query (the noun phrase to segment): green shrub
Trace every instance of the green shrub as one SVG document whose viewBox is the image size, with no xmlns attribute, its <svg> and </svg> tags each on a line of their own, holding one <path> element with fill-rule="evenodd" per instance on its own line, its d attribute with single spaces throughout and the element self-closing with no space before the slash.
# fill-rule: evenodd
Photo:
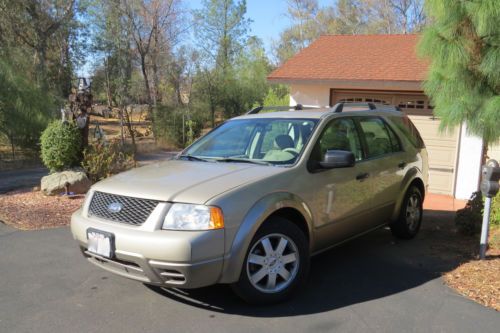
<svg viewBox="0 0 500 333">
<path fill-rule="evenodd" d="M 158 140 L 174 144 L 176 146 L 182 148 L 192 143 L 195 139 L 199 137 L 208 120 L 209 111 L 204 112 L 199 110 L 188 109 L 184 107 L 179 107 L 175 108 L 167 106 L 158 106 L 154 112 L 155 122 L 155 135 Z"/>
<path fill-rule="evenodd" d="M 500 226 L 500 193 L 493 198 L 492 203 L 491 212 L 491 216 L 490 223 L 493 225 Z"/>
<path fill-rule="evenodd" d="M 91 145 L 84 150 L 83 157 L 82 166 L 92 182 L 96 182 L 112 175 L 129 169 L 135 166 L 135 162 L 132 153 L 122 151 L 119 144 L 115 143 L 108 143 L 98 142 Z"/>
<path fill-rule="evenodd" d="M 50 169 L 50 172 L 59 171 L 78 165 L 80 160 L 81 136 L 80 132 L 76 125 L 72 123 L 62 122 L 59 119 L 49 124 L 43 132 L 41 136 L 41 158 L 46 167 Z"/>
<path fill-rule="evenodd" d="M 481 231 L 483 204 L 483 200 L 481 192 L 477 191 L 479 192 L 474 192 L 464 208 L 457 211 L 455 218 L 455 223 L 459 231 L 463 234 L 472 236 L 476 234 Z"/>
<path fill-rule="evenodd" d="M 466 235 L 474 235 L 480 232 L 481 230 L 484 208 L 484 199 L 480 191 L 473 193 L 471 197 L 464 208 L 456 212 L 455 223 L 460 232 Z M 492 202 L 490 218 L 490 225 L 500 226 L 500 194 L 497 194 L 497 196 L 493 198 Z"/>
</svg>

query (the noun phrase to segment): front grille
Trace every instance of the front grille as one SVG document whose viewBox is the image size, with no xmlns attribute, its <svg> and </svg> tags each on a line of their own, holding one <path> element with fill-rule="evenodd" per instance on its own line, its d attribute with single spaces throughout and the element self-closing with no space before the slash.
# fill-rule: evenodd
<svg viewBox="0 0 500 333">
<path fill-rule="evenodd" d="M 158 201 L 146 199 L 135 198 L 100 192 L 95 192 L 92 198 L 89 209 L 89 214 L 108 220 L 134 225 L 142 225 L 147 219 L 158 204 Z M 121 204 L 121 210 L 113 212 L 108 208 L 112 204 Z"/>
</svg>

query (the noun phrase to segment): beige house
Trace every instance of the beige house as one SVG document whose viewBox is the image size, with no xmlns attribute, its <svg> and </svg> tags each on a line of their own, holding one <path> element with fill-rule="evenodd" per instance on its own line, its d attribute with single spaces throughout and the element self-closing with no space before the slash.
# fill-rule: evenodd
<svg viewBox="0 0 500 333">
<path fill-rule="evenodd" d="M 420 131 L 428 149 L 430 162 L 430 177 L 429 192 L 449 195 L 462 199 L 468 198 L 477 188 L 479 180 L 482 151 L 482 140 L 467 134 L 465 125 L 443 134 L 439 130 L 440 120 L 433 116 L 433 108 L 423 90 L 422 85 L 429 64 L 416 56 L 417 35 L 328 35 L 322 36 L 269 75 L 268 80 L 273 83 L 287 84 L 290 88 L 290 106 L 298 104 L 320 106 L 331 106 L 338 102 L 370 102 L 395 105 L 408 115 Z M 491 157 L 500 158 L 500 146 L 489 148 Z"/>
</svg>

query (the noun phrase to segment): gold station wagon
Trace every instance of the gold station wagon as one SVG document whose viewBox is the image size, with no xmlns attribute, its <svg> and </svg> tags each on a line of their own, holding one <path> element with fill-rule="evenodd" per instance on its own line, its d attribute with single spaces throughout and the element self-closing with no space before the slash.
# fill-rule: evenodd
<svg viewBox="0 0 500 333">
<path fill-rule="evenodd" d="M 90 190 L 82 208 L 72 215 L 71 229 L 85 256 L 90 262 L 113 273 L 145 283 L 167 287 L 194 288 L 220 283 L 230 284 L 239 296 L 250 303 L 268 303 L 285 300 L 306 280 L 311 256 L 374 229 L 387 225 L 395 236 L 406 239 L 413 238 L 419 230 L 422 218 L 422 205 L 428 181 L 428 160 L 425 146 L 418 132 L 408 117 L 393 107 L 370 104 L 340 104 L 331 108 L 274 112 L 262 112 L 262 107 L 223 123 L 182 151 L 175 159 L 125 172 L 97 183 Z"/>
</svg>

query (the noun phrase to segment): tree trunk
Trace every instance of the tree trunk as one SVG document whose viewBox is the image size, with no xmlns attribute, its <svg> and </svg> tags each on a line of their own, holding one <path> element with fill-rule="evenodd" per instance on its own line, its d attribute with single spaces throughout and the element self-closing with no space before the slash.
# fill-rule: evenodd
<svg viewBox="0 0 500 333">
<path fill-rule="evenodd" d="M 152 57 L 153 80 L 154 88 L 154 106 L 156 106 L 159 100 L 161 103 L 161 97 L 159 93 L 159 81 L 158 68 L 159 42 L 159 38 L 157 28 L 154 33 L 154 45 Z"/>
<path fill-rule="evenodd" d="M 11 145 L 11 149 L 12 159 L 14 162 L 15 158 L 15 149 L 14 138 L 12 136 L 9 138 Z"/>
<path fill-rule="evenodd" d="M 46 70 L 45 64 L 46 58 L 46 51 L 47 45 L 46 40 L 42 38 L 37 44 L 36 51 L 36 58 L 37 62 L 36 67 L 36 76 L 37 84 L 43 89 L 47 88 L 46 87 L 46 82 L 45 78 Z"/>
<path fill-rule="evenodd" d="M 148 75 L 147 72 L 145 57 L 146 56 L 142 54 L 140 55 L 141 59 L 141 68 L 144 80 L 145 87 L 146 91 L 147 102 L 150 107 L 152 106 L 151 93 L 151 92 Z"/>
<path fill-rule="evenodd" d="M 109 78 L 109 70 L 108 61 L 109 60 L 105 59 L 104 63 L 105 71 L 106 83 L 106 87 L 107 101 L 108 107 L 111 111 L 112 104 L 112 101 L 110 85 Z"/>
<path fill-rule="evenodd" d="M 211 102 L 211 122 L 212 128 L 215 128 L 215 104 L 214 106 Z"/>
<path fill-rule="evenodd" d="M 136 149 L 137 151 L 136 145 L 135 134 L 134 130 L 132 126 L 131 119 L 129 114 L 125 107 L 122 106 L 122 114 L 125 114 L 126 117 L 125 118 L 127 128 L 131 137 L 132 142 L 132 146 L 134 158 L 135 160 Z"/>
</svg>

